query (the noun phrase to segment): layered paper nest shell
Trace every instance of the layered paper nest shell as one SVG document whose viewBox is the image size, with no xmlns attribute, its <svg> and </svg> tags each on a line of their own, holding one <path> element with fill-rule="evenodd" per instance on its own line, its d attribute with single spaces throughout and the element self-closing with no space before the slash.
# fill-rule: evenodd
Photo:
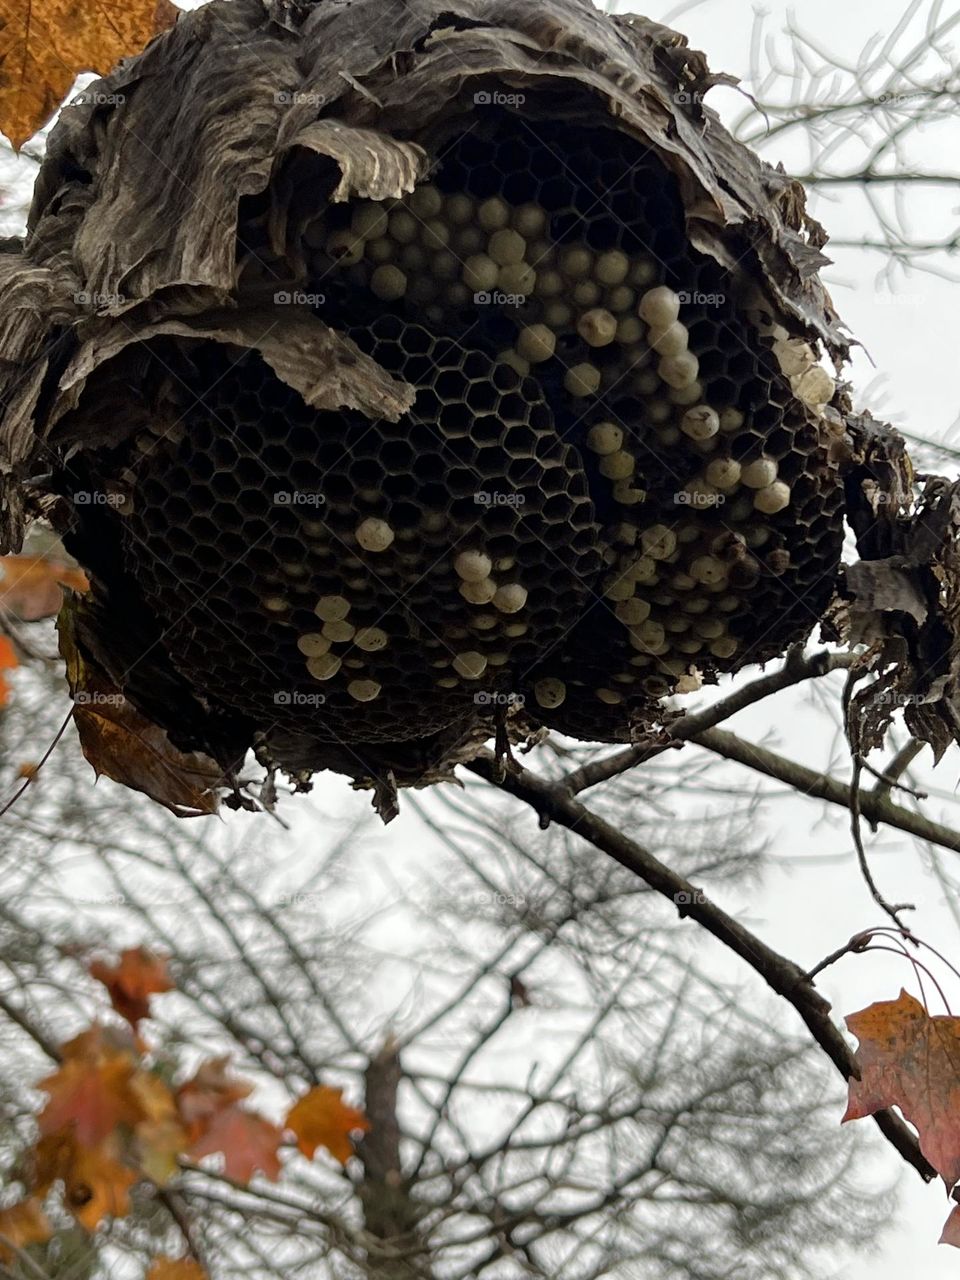
<svg viewBox="0 0 960 1280">
<path fill-rule="evenodd" d="M 717 80 L 678 35 L 640 19 L 603 17 L 585 4 L 420 4 L 387 16 L 377 4 L 292 6 L 233 0 L 192 13 L 61 117 L 41 172 L 27 241 L 0 258 L 0 351 L 4 358 L 5 538 L 10 545 L 37 510 L 51 517 L 93 582 L 75 617 L 80 646 L 176 744 L 234 766 L 248 749 L 301 779 L 324 767 L 382 785 L 435 779 L 502 725 L 526 733 L 540 725 L 589 741 L 624 741 L 657 721 L 661 698 L 778 654 L 811 631 L 833 593 L 842 542 L 843 496 L 834 377 L 847 347 L 817 275 L 823 234 L 804 214 L 802 191 L 730 139 L 701 98 Z"/>
</svg>

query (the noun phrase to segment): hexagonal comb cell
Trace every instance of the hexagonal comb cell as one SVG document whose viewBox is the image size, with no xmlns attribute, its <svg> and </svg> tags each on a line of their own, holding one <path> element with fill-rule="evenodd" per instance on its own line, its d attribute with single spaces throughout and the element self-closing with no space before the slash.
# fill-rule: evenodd
<svg viewBox="0 0 960 1280">
<path fill-rule="evenodd" d="M 567 608 L 585 607 L 600 563 L 599 531 L 578 458 L 559 438 L 537 383 L 477 352 L 386 315 L 359 335 L 380 361 L 419 388 L 412 410 L 399 424 L 373 423 L 359 414 L 314 413 L 253 354 L 234 364 L 212 345 L 202 355 L 209 386 L 176 440 L 162 442 L 145 461 L 134 512 L 122 521 L 127 565 L 139 575 L 148 603 L 170 621 L 164 642 L 192 683 L 262 723 L 298 724 L 323 741 L 401 739 L 438 731 L 473 713 L 476 691 L 498 685 L 564 636 Z M 185 549 L 170 555 L 170 530 L 186 530 Z"/>
<path fill-rule="evenodd" d="M 296 727 L 324 742 L 405 741 L 478 721 L 494 692 L 522 694 L 530 717 L 582 738 L 623 741 L 663 694 L 695 688 L 702 677 L 765 659 L 813 627 L 830 593 L 841 544 L 841 489 L 825 448 L 820 408 L 833 388 L 823 371 L 733 298 L 729 276 L 690 246 L 675 180 L 650 152 L 614 129 L 536 122 L 490 111 L 479 126 L 445 141 L 433 176 L 401 200 L 324 206 L 303 236 L 311 287 L 324 298 L 319 315 L 417 393 L 412 409 L 396 424 L 310 409 L 254 354 L 239 359 L 210 343 L 195 353 L 197 401 L 174 438 L 119 460 L 136 475 L 132 514 L 122 514 L 124 556 L 165 627 L 164 645 L 181 672 L 209 698 L 269 726 Z"/>
</svg>

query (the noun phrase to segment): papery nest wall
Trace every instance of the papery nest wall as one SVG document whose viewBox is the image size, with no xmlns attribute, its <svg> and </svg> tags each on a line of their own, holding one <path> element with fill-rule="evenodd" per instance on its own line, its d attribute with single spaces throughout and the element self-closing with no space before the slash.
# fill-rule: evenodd
<svg viewBox="0 0 960 1280">
<path fill-rule="evenodd" d="M 124 712 L 166 736 L 171 754 L 214 760 L 230 786 L 248 749 L 304 786 L 317 769 L 334 768 L 375 789 L 382 812 L 393 812 L 396 786 L 443 778 L 495 731 L 502 746 L 544 728 L 607 743 L 660 731 L 662 698 L 778 654 L 810 632 L 837 591 L 844 511 L 858 515 L 891 454 L 835 383 L 849 346 L 819 277 L 825 233 L 805 214 L 803 189 L 732 140 L 702 97 L 721 77 L 679 35 L 639 17 L 606 17 L 584 3 L 420 3 L 385 13 L 379 4 L 268 5 L 232 0 L 190 13 L 61 116 L 39 177 L 26 243 L 0 257 L 0 352 L 5 392 L 0 434 L 5 545 L 16 545 L 29 518 L 49 517 L 92 580 L 64 623 L 74 691 L 92 680 L 122 692 Z M 897 525 L 913 498 L 903 491 L 883 516 Z"/>
</svg>

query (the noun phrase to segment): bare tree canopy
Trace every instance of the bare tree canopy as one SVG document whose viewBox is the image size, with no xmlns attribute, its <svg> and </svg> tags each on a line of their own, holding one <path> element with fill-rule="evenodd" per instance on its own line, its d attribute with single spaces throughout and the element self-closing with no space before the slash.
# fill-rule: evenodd
<svg viewBox="0 0 960 1280">
<path fill-rule="evenodd" d="M 903 279 L 951 280 L 956 250 L 956 14 L 911 0 L 891 27 L 845 59 L 826 34 L 756 16 L 743 81 L 717 71 L 672 25 L 571 0 L 427 0 L 387 9 L 374 0 L 213 0 L 190 14 L 136 2 L 101 41 L 97 5 L 67 20 L 62 0 L 38 0 L 0 33 L 0 124 L 35 183 L 28 213 L 0 246 L 0 863 L 0 1276 L 21 1280 L 222 1280 L 299 1275 L 326 1280 L 709 1280 L 826 1277 L 881 1248 L 898 1205 L 895 1169 L 912 1181 L 908 1204 L 938 1176 L 960 1202 L 953 1011 L 960 837 L 948 775 L 960 740 L 960 517 L 950 435 L 882 421 L 834 283 L 854 252 L 894 295 Z M 71 78 L 97 72 L 41 137 Z M 960 1247 L 960 1204 L 941 1239 Z"/>
</svg>

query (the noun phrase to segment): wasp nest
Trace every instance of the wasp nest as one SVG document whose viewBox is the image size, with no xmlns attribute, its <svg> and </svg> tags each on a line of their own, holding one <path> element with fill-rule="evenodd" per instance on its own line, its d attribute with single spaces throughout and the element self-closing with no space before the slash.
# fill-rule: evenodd
<svg viewBox="0 0 960 1280">
<path fill-rule="evenodd" d="M 834 458 L 836 388 L 820 357 L 846 348 L 816 276 L 819 238 L 796 188 L 735 145 L 699 101 L 712 78 L 678 36 L 637 19 L 604 19 L 586 6 L 473 4 L 377 22 L 383 47 L 359 57 L 350 32 L 375 6 L 274 8 L 266 28 L 256 23 L 263 6 L 242 1 L 192 14 L 109 81 L 129 88 L 128 105 L 68 110 L 41 175 L 25 260 L 43 266 L 62 313 L 36 327 L 37 350 L 65 331 L 74 345 L 7 415 L 21 475 L 42 452 L 51 513 L 94 582 L 79 617 L 81 640 L 141 708 L 185 745 L 234 761 L 247 747 L 296 774 L 331 766 L 361 777 L 421 781 L 486 735 L 505 711 L 584 739 L 621 742 L 656 719 L 657 699 L 775 655 L 811 630 L 832 594 L 842 539 L 842 485 Z M 244 35 L 262 65 L 256 90 L 237 85 L 226 28 Z M 175 207 L 152 207 L 149 254 L 143 156 L 156 146 L 159 168 L 182 173 L 186 195 L 156 173 L 148 184 Z M 78 281 L 60 259 L 44 262 L 53 228 L 75 247 Z M 157 102 L 161 79 L 190 60 L 179 102 Z M 203 25 L 204 43 L 196 55 L 189 32 Z M 218 90 L 201 101 L 202 76 Z"/>
</svg>

